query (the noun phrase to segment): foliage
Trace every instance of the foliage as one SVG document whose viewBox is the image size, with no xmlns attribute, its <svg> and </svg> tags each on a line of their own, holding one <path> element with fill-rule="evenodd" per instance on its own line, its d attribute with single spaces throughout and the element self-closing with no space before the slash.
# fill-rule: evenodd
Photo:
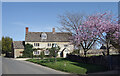
<svg viewBox="0 0 120 76">
<path fill-rule="evenodd" d="M 60 48 L 59 46 L 54 47 L 54 44 L 51 45 L 53 46 L 49 49 L 50 53 L 51 58 L 52 57 L 56 57 L 58 54 L 58 50 L 59 52 Z"/>
<path fill-rule="evenodd" d="M 73 34 L 71 38 L 71 43 L 75 44 L 77 46 L 81 46 L 83 48 L 85 57 L 86 57 L 86 54 L 88 50 L 92 48 L 92 46 L 94 46 L 97 40 L 97 42 L 100 42 L 105 43 L 107 47 L 107 53 L 109 56 L 109 50 L 111 46 L 109 46 L 111 40 L 112 41 L 113 41 L 119 45 L 120 43 L 120 24 L 118 24 L 118 19 L 114 19 L 114 17 L 111 13 L 107 12 L 103 13 L 99 13 L 91 15 L 86 17 L 82 16 L 81 17 L 79 16 L 77 17 L 76 15 L 72 14 L 68 14 L 64 16 L 62 16 L 61 20 L 60 20 L 63 27 L 62 28 L 69 32 Z M 71 30 L 73 31 L 68 31 Z M 80 22 L 78 21 L 80 20 Z M 78 23 L 79 22 L 79 25 Z"/>
<path fill-rule="evenodd" d="M 25 58 L 22 56 L 18 56 L 20 57 L 16 57 L 19 58 Z"/>
<path fill-rule="evenodd" d="M 93 28 L 93 32 L 95 32 L 93 36 L 97 36 L 98 40 L 98 42 L 106 44 L 107 51 L 107 55 L 109 55 L 109 50 L 111 46 L 110 47 L 111 41 L 113 41 L 119 45 L 120 45 L 120 23 L 119 25 L 117 20 L 119 19 L 115 19 L 114 16 L 115 15 L 113 15 L 109 12 L 104 12 L 106 13 L 101 13 L 95 14 L 91 16 L 90 15 L 85 23 L 85 25 L 89 25 L 92 30 Z"/>
<path fill-rule="evenodd" d="M 120 44 L 119 43 L 115 43 L 112 39 L 111 41 L 111 43 L 117 50 L 118 48 L 119 54 L 120 52 Z"/>
<path fill-rule="evenodd" d="M 8 37 L 2 37 L 2 53 L 5 53 L 12 52 L 12 38 Z"/>
<path fill-rule="evenodd" d="M 33 58 L 39 58 L 39 56 L 37 55 L 33 55 Z"/>
<path fill-rule="evenodd" d="M 33 57 L 33 45 L 29 44 L 26 44 L 23 52 L 23 57 Z"/>
<path fill-rule="evenodd" d="M 84 24 L 84 23 L 87 18 L 88 17 L 78 13 L 77 14 L 75 13 L 76 14 L 72 13 L 66 13 L 65 15 L 61 16 L 60 17 L 60 22 L 62 27 L 60 28 L 70 33 L 72 33 L 73 36 L 69 39 L 71 39 L 71 43 L 78 47 L 78 48 L 81 47 L 82 47 L 84 51 L 84 55 L 86 56 L 86 52 L 90 49 L 91 49 L 91 47 L 95 44 L 96 40 L 96 36 L 94 36 L 91 30 L 94 30 L 89 28 L 91 27 L 89 27 L 89 26 Z M 89 37 L 91 38 L 88 38 Z"/>
<path fill-rule="evenodd" d="M 40 51 L 40 58 L 43 59 L 45 55 L 43 50 L 41 53 Z"/>
<path fill-rule="evenodd" d="M 2 52 L 2 41 L 0 39 L 0 56 Z"/>
<path fill-rule="evenodd" d="M 80 55 L 80 49 L 75 49 L 71 54 L 76 55 L 74 54 Z"/>
<path fill-rule="evenodd" d="M 64 58 L 57 58 L 57 62 L 55 64 L 54 62 L 54 58 L 49 58 L 51 59 L 38 60 L 40 59 L 32 59 L 26 60 L 34 63 L 40 64 L 44 66 L 45 66 L 58 70 L 71 73 L 78 74 L 86 74 L 88 71 L 88 73 L 95 72 L 104 71 L 107 69 L 105 67 L 97 65 L 87 64 L 86 64 L 75 62 L 70 61 Z"/>
</svg>

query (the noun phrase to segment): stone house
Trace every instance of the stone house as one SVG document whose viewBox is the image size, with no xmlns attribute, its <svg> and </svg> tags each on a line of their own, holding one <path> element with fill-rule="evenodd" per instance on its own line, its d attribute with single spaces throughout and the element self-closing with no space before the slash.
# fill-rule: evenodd
<svg viewBox="0 0 120 76">
<path fill-rule="evenodd" d="M 33 48 L 36 49 L 38 49 L 32 53 L 34 54 L 32 55 L 40 55 L 40 52 L 43 51 L 44 51 L 45 55 L 49 55 L 49 50 L 48 52 L 47 48 L 51 48 L 53 44 L 55 44 L 60 47 L 60 49 L 58 53 L 58 57 L 66 57 L 67 52 L 68 53 L 71 53 L 73 51 L 74 47 L 74 45 L 70 44 L 70 37 L 73 35 L 67 32 L 55 32 L 55 28 L 52 29 L 52 32 L 29 32 L 29 28 L 27 26 L 26 28 L 25 41 L 15 41 L 13 42 L 14 52 L 14 58 L 21 56 L 23 51 L 24 51 L 24 46 L 25 44 L 29 44 L 33 45 Z"/>
<path fill-rule="evenodd" d="M 22 54 L 24 50 L 24 41 L 13 41 L 13 56 L 14 58 L 24 55 Z"/>
</svg>

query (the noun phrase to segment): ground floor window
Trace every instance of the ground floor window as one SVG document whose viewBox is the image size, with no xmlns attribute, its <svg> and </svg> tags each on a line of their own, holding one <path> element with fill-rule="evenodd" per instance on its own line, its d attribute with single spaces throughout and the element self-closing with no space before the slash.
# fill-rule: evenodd
<svg viewBox="0 0 120 76">
<path fill-rule="evenodd" d="M 39 55 L 41 53 L 38 51 L 34 51 L 34 55 Z"/>
</svg>

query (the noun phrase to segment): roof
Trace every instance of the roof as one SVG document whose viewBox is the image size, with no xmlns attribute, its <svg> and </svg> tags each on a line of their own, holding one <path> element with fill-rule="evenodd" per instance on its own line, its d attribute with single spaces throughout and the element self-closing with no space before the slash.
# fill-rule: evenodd
<svg viewBox="0 0 120 76">
<path fill-rule="evenodd" d="M 44 32 L 45 33 L 47 34 L 47 39 L 43 39 L 42 40 L 41 35 L 43 32 L 33 32 L 28 32 L 25 37 L 25 41 L 28 42 L 69 42 L 69 40 L 72 35 L 73 34 L 71 34 L 67 32 L 54 32 L 56 33 L 50 32 Z"/>
<path fill-rule="evenodd" d="M 23 41 L 13 41 L 13 48 L 16 49 L 24 49 L 24 46 Z"/>
</svg>

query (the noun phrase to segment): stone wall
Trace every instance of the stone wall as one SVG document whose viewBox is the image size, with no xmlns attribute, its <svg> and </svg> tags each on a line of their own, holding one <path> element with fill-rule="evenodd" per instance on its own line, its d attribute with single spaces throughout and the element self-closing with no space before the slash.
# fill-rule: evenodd
<svg viewBox="0 0 120 76">
<path fill-rule="evenodd" d="M 93 50 L 89 50 L 88 49 L 87 54 L 91 54 L 95 55 L 93 54 L 98 55 L 103 55 L 102 51 L 103 52 L 104 50 L 106 54 L 107 52 L 107 50 L 97 49 L 91 49 Z M 109 52 L 111 54 L 119 54 L 118 50 L 116 49 L 110 49 Z M 83 55 L 84 55 L 84 50 L 80 50 L 80 54 Z"/>
<path fill-rule="evenodd" d="M 25 50 L 23 49 L 14 49 L 14 58 L 16 58 L 23 55 L 22 52 Z"/>
<path fill-rule="evenodd" d="M 83 63 L 92 64 L 101 65 L 106 67 L 110 69 L 120 69 L 120 55 L 116 55 L 104 56 L 97 56 L 85 57 L 87 58 L 76 55 L 67 55 L 67 58 L 72 61 Z"/>
</svg>

